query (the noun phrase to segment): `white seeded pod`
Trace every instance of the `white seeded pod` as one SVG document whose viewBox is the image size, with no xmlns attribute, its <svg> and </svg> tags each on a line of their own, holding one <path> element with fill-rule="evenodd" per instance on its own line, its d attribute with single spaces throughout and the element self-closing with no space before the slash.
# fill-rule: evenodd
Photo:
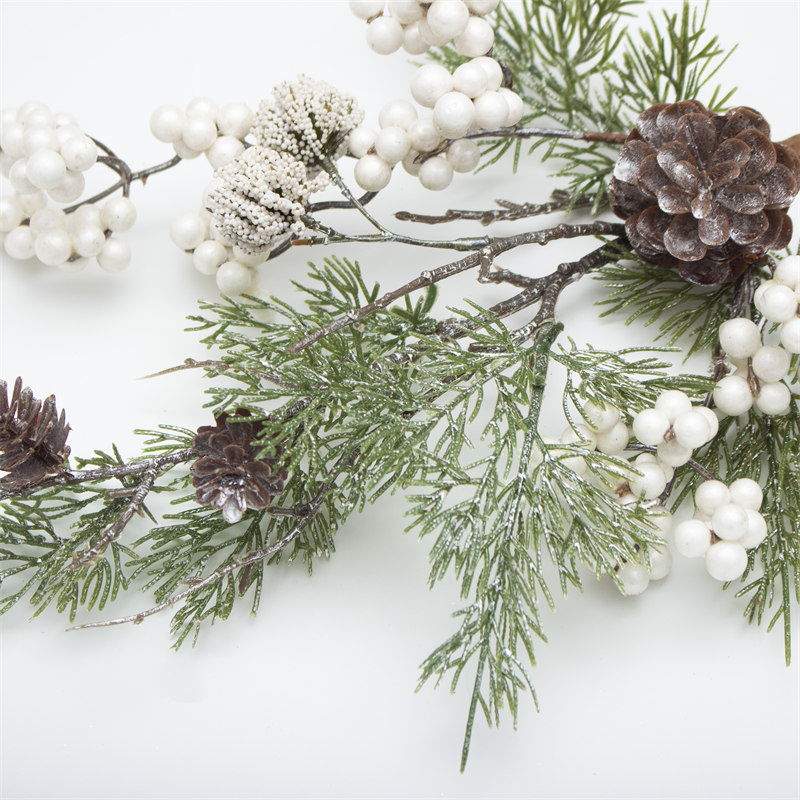
<svg viewBox="0 0 800 800">
<path fill-rule="evenodd" d="M 470 129 L 475 118 L 475 107 L 470 99 L 460 92 L 451 91 L 441 96 L 436 102 L 433 113 L 433 121 L 440 134 L 445 138 L 455 139 L 463 137 Z"/>
<path fill-rule="evenodd" d="M 721 541 L 710 546 L 705 556 L 706 571 L 715 579 L 724 582 L 734 580 L 743 574 L 747 565 L 747 554 L 743 546 L 739 542 Z"/>
<path fill-rule="evenodd" d="M 427 52 L 430 46 L 422 36 L 419 22 L 414 22 L 404 27 L 402 48 L 411 55 L 420 55 Z"/>
<path fill-rule="evenodd" d="M 28 159 L 26 165 L 26 177 L 36 188 L 47 190 L 53 189 L 62 183 L 66 175 L 66 165 L 61 155 L 53 150 L 43 149 L 35 152 Z"/>
<path fill-rule="evenodd" d="M 768 532 L 766 520 L 759 512 L 748 507 L 745 511 L 747 518 L 747 526 L 746 531 L 742 537 L 740 537 L 739 542 L 744 548 L 749 549 L 756 547 L 762 543 L 766 537 Z"/>
<path fill-rule="evenodd" d="M 506 88 L 502 87 L 496 91 L 503 97 L 507 104 L 509 109 L 509 113 L 505 123 L 505 127 L 511 127 L 517 125 L 524 114 L 524 103 L 521 97 L 513 91 Z"/>
<path fill-rule="evenodd" d="M 505 126 L 510 110 L 504 97 L 498 92 L 486 91 L 474 100 L 475 112 L 475 127 L 480 130 L 488 130 Z"/>
<path fill-rule="evenodd" d="M 787 286 L 796 291 L 800 290 L 800 255 L 793 255 L 781 259 L 777 266 L 773 277 L 776 282 Z"/>
<path fill-rule="evenodd" d="M 135 205 L 129 198 L 123 197 L 115 197 L 106 200 L 100 210 L 100 217 L 103 228 L 115 232 L 120 232 L 125 231 L 131 228 L 135 222 L 137 214 Z"/>
<path fill-rule="evenodd" d="M 185 145 L 191 149 L 202 152 L 209 148 L 216 140 L 218 133 L 216 126 L 212 118 L 203 114 L 193 113 L 188 115 L 183 129 L 182 140 Z"/>
<path fill-rule="evenodd" d="M 476 57 L 483 56 L 491 50 L 494 42 L 494 31 L 490 24 L 480 17 L 471 16 L 463 32 L 454 38 L 455 49 L 461 54 L 470 57 Z"/>
<path fill-rule="evenodd" d="M 800 317 L 796 317 L 782 324 L 780 331 L 780 340 L 782 345 L 788 353 L 796 354 L 800 353 Z"/>
<path fill-rule="evenodd" d="M 416 160 L 420 154 L 418 150 L 411 149 L 404 159 L 402 161 L 402 166 L 407 173 L 415 177 L 419 175 L 421 164 L 422 163 Z"/>
<path fill-rule="evenodd" d="M 455 172 L 464 173 L 473 171 L 478 165 L 480 158 L 480 150 L 474 141 L 466 139 L 459 139 L 452 142 L 447 151 L 446 157 Z"/>
<path fill-rule="evenodd" d="M 222 294 L 230 296 L 237 295 L 244 293 L 251 289 L 255 278 L 255 274 L 251 268 L 236 260 L 232 260 L 224 263 L 217 269 L 216 276 L 217 287 Z"/>
<path fill-rule="evenodd" d="M 378 156 L 391 166 L 401 161 L 408 153 L 411 147 L 409 137 L 405 130 L 398 126 L 390 126 L 384 128 L 378 132 L 375 143 L 375 150 Z"/>
<path fill-rule="evenodd" d="M 98 255 L 102 250 L 105 244 L 106 238 L 103 230 L 98 226 L 83 226 L 72 233 L 73 247 L 76 253 L 83 257 L 93 257 Z"/>
<path fill-rule="evenodd" d="M 172 143 L 180 141 L 186 119 L 186 115 L 184 111 L 176 106 L 172 105 L 162 105 L 155 109 L 150 118 L 150 129 L 156 139 L 163 142 Z"/>
<path fill-rule="evenodd" d="M 214 169 L 218 169 L 230 163 L 245 151 L 244 143 L 239 139 L 230 135 L 223 135 L 218 137 L 205 152 L 206 157 L 210 164 Z"/>
<path fill-rule="evenodd" d="M 771 345 L 767 345 L 760 348 L 752 357 L 752 370 L 759 379 L 769 383 L 780 381 L 789 374 L 790 358 L 786 350 L 781 347 Z"/>
<path fill-rule="evenodd" d="M 737 416 L 749 410 L 753 404 L 753 397 L 747 380 L 739 375 L 730 375 L 721 379 L 716 385 L 713 391 L 713 396 L 715 404 L 722 413 L 728 416 Z"/>
<path fill-rule="evenodd" d="M 620 421 L 615 424 L 611 429 L 604 431 L 598 431 L 596 435 L 597 450 L 609 455 L 618 455 L 624 451 L 629 441 L 629 432 L 624 422 Z"/>
<path fill-rule="evenodd" d="M 254 120 L 254 113 L 246 102 L 232 102 L 221 107 L 216 117 L 216 125 L 220 134 L 234 137 L 240 140 L 245 138 L 249 132 Z"/>
<path fill-rule="evenodd" d="M 440 64 L 425 64 L 417 70 L 411 80 L 410 91 L 417 103 L 428 108 L 433 108 L 438 100 L 445 94 L 453 90 L 453 79 L 448 70 Z"/>
<path fill-rule="evenodd" d="M 352 13 L 358 18 L 366 20 L 382 12 L 384 8 L 384 0 L 349 0 L 349 6 Z"/>
<path fill-rule="evenodd" d="M 404 26 L 417 21 L 422 18 L 423 12 L 422 8 L 417 0 L 390 0 L 389 7 L 392 17 Z"/>
<path fill-rule="evenodd" d="M 70 235 L 64 230 L 60 228 L 51 227 L 36 235 L 34 247 L 36 257 L 43 263 L 50 266 L 56 266 L 67 260 L 72 253 L 72 244 Z"/>
<path fill-rule="evenodd" d="M 81 172 L 85 171 L 95 164 L 98 156 L 98 149 L 94 142 L 88 137 L 82 134 L 79 136 L 74 136 L 68 139 L 61 145 L 60 152 L 68 169 Z"/>
<path fill-rule="evenodd" d="M 26 260 L 32 258 L 35 254 L 35 238 L 28 225 L 21 225 L 4 234 L 3 246 L 7 254 L 12 258 L 19 260 Z"/>
<path fill-rule="evenodd" d="M 707 524 L 701 520 L 693 519 L 683 521 L 676 526 L 673 533 L 673 542 L 676 549 L 681 555 L 691 558 L 701 557 L 706 553 L 711 543 L 711 531 Z"/>
<path fill-rule="evenodd" d="M 428 117 L 418 120 L 410 127 L 408 131 L 411 147 L 419 152 L 429 152 L 437 148 L 442 141 L 442 139 L 431 117 Z"/>
<path fill-rule="evenodd" d="M 487 90 L 488 82 L 488 77 L 486 71 L 478 64 L 474 62 L 468 62 L 457 67 L 453 74 L 453 88 L 471 98 L 477 97 Z"/>
<path fill-rule="evenodd" d="M 644 565 L 633 562 L 627 562 L 621 566 L 617 572 L 617 576 L 622 584 L 623 591 L 626 596 L 633 596 L 638 595 L 644 592 L 649 584 L 650 580 L 650 576 L 647 569 Z"/>
<path fill-rule="evenodd" d="M 129 245 L 125 240 L 115 237 L 111 237 L 106 240 L 103 249 L 97 257 L 97 262 L 102 269 L 108 272 L 115 273 L 120 272 L 128 266 L 131 260 L 131 250 Z"/>
<path fill-rule="evenodd" d="M 421 184 L 426 188 L 430 190 L 436 191 L 445 189 L 451 183 L 453 175 L 453 168 L 445 158 L 441 156 L 435 156 L 424 161 L 419 170 L 418 176 Z"/>
<path fill-rule="evenodd" d="M 770 415 L 777 415 L 785 413 L 789 408 L 791 404 L 791 393 L 787 385 L 782 382 L 776 382 L 774 383 L 765 383 L 761 385 L 759 394 L 755 401 L 757 408 L 765 414 Z"/>
<path fill-rule="evenodd" d="M 395 99 L 385 104 L 379 113 L 378 119 L 380 128 L 384 128 L 393 126 L 397 126 L 407 131 L 413 123 L 417 121 L 418 117 L 418 113 L 415 107 L 408 101 L 401 99 Z"/>
<path fill-rule="evenodd" d="M 367 25 L 366 38 L 369 47 L 375 52 L 382 55 L 387 55 L 395 52 L 402 46 L 404 38 L 402 26 L 395 20 L 388 17 L 381 16 L 374 19 Z"/>
<path fill-rule="evenodd" d="M 85 178 L 81 172 L 73 171 L 68 169 L 61 184 L 49 190 L 48 194 L 50 198 L 57 202 L 64 203 L 73 203 L 83 194 L 85 187 Z"/>
<path fill-rule="evenodd" d="M 194 266 L 201 274 L 214 275 L 221 264 L 228 260 L 227 251 L 225 247 L 218 242 L 211 240 L 207 240 L 200 243 L 193 252 L 192 257 L 192 261 Z"/>
<path fill-rule="evenodd" d="M 374 130 L 365 126 L 360 126 L 353 129 L 350 133 L 348 139 L 348 148 L 350 153 L 357 158 L 365 156 L 374 145 L 377 134 Z"/>
<path fill-rule="evenodd" d="M 670 428 L 670 421 L 666 414 L 662 411 L 654 408 L 649 408 L 639 412 L 633 420 L 632 427 L 633 433 L 637 440 L 643 444 L 650 446 L 654 446 L 659 444 L 663 441 L 666 434 Z"/>
<path fill-rule="evenodd" d="M 357 161 L 354 170 L 354 177 L 359 186 L 366 191 L 378 191 L 384 188 L 388 184 L 391 177 L 391 167 L 382 159 L 378 155 L 368 154 L 361 158 Z"/>
</svg>

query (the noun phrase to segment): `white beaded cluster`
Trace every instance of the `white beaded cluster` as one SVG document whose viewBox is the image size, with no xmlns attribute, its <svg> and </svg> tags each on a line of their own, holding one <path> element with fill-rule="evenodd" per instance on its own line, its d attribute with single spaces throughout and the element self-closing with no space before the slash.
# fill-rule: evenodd
<svg viewBox="0 0 800 800">
<path fill-rule="evenodd" d="M 11 183 L 15 193 L 0 197 L 0 232 L 6 254 L 21 261 L 36 257 L 41 263 L 72 272 L 85 268 L 93 257 L 105 271 L 119 272 L 130 263 L 130 247 L 125 241 L 111 234 L 128 230 L 136 220 L 136 208 L 126 196 L 106 199 L 99 208 L 89 204 L 81 205 L 69 214 L 55 204 L 74 204 L 85 191 L 84 173 L 98 161 L 98 147 L 81 129 L 73 116 L 66 113 L 54 113 L 42 103 L 29 102 L 16 109 L 4 109 L 0 121 L 0 171 Z"/>
<path fill-rule="evenodd" d="M 176 154 L 185 159 L 195 158 L 204 153 L 212 167 L 216 169 L 226 165 L 243 152 L 245 148 L 244 139 L 250 131 L 254 118 L 253 112 L 245 102 L 232 102 L 220 107 L 211 98 L 197 97 L 190 101 L 183 110 L 175 105 L 162 105 L 155 109 L 150 118 L 150 130 L 157 139 L 166 143 L 171 143 Z"/>
<path fill-rule="evenodd" d="M 251 132 L 253 140 L 259 145 L 286 153 L 303 162 L 311 176 L 320 171 L 320 163 L 323 158 L 338 159 L 346 153 L 348 133 L 363 122 L 364 115 L 355 99 L 324 82 L 301 74 L 295 81 L 284 81 L 273 90 L 274 101 L 263 100 L 255 117 Z"/>
<path fill-rule="evenodd" d="M 411 81 L 411 94 L 419 105 L 432 110 L 432 115 L 420 117 L 415 107 L 404 99 L 391 100 L 379 113 L 379 132 L 365 126 L 352 131 L 349 143 L 350 152 L 359 159 L 355 169 L 355 180 L 365 191 L 378 191 L 388 185 L 394 165 L 399 163 L 427 189 L 442 190 L 449 185 L 455 172 L 471 172 L 478 165 L 479 151 L 473 140 L 462 138 L 471 133 L 516 125 L 524 113 L 524 102 L 515 92 L 503 87 L 504 77 L 500 64 L 488 55 L 494 40 L 493 28 L 483 17 L 492 12 L 499 3 L 494 0 L 435 0 L 431 3 L 402 0 L 395 2 L 350 2 L 357 17 L 368 20 L 367 41 L 375 52 L 388 55 L 403 46 L 411 54 L 422 54 L 432 47 L 452 43 L 457 52 L 472 59 L 451 72 L 440 64 L 425 64 L 417 70 Z"/>
<path fill-rule="evenodd" d="M 687 557 L 704 557 L 707 572 L 715 579 L 723 582 L 736 579 L 744 573 L 748 562 L 747 550 L 758 546 L 767 536 L 767 523 L 759 511 L 763 498 L 762 489 L 756 481 L 746 478 L 742 478 L 732 482 L 729 487 L 719 480 L 706 480 L 697 487 L 694 498 L 695 510 L 694 517 L 676 525 L 673 535 L 673 541 L 676 551 Z"/>
<path fill-rule="evenodd" d="M 792 393 L 786 381 L 797 377 L 791 374 L 791 356 L 800 354 L 800 256 L 789 256 L 780 261 L 771 280 L 763 281 L 755 292 L 754 303 L 765 322 L 778 325 L 778 344 L 765 344 L 763 339 L 769 325 L 763 330 L 751 320 L 741 317 L 728 320 L 720 326 L 719 335 L 720 344 L 734 371 L 720 380 L 715 387 L 713 395 L 715 404 L 723 414 L 737 416 L 750 410 L 753 405 L 766 415 L 783 414 L 789 409 L 792 401 Z"/>
</svg>

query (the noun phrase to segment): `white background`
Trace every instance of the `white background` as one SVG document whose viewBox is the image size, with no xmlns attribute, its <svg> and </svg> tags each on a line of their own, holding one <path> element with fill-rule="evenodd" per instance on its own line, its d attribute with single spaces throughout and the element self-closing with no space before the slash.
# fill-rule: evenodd
<svg viewBox="0 0 800 800">
<path fill-rule="evenodd" d="M 558 599 L 556 613 L 543 612 L 549 643 L 540 645 L 534 674 L 542 713 L 525 700 L 516 733 L 507 719 L 498 731 L 477 723 L 467 773 L 457 772 L 470 680 L 452 697 L 445 686 L 414 692 L 420 661 L 455 629 L 449 614 L 460 605 L 453 581 L 427 590 L 427 544 L 404 532 L 404 501 L 396 496 L 354 518 L 338 536 L 337 554 L 308 577 L 300 565 L 270 570 L 259 617 L 250 618 L 245 605 L 178 655 L 170 650 L 166 615 L 136 627 L 65 634 L 66 621 L 51 610 L 29 622 L 30 608 L 19 607 L 0 621 L 0 798 L 161 798 L 371 797 L 790 798 L 800 793 L 798 647 L 792 667 L 784 667 L 782 634 L 750 627 L 741 616 L 743 604 L 706 575 L 700 563 L 677 559 L 673 575 L 638 598 L 623 599 L 608 581 L 587 580 L 585 592 Z M 14 2 L 2 0 L 2 106 L 15 106 L 34 98 L 76 115 L 84 128 L 140 168 L 169 158 L 169 147 L 152 139 L 146 123 L 154 106 L 207 94 L 221 103 L 244 98 L 254 106 L 275 83 L 304 71 L 356 94 L 373 125 L 384 101 L 406 93 L 412 69 L 401 54 L 379 58 L 365 47 L 362 26 L 342 2 Z M 168 422 L 192 427 L 207 423 L 200 377 L 187 372 L 146 382 L 135 378 L 205 352 L 183 325 L 199 298 L 214 299 L 215 288 L 168 239 L 168 222 L 177 211 L 196 209 L 211 168 L 200 158 L 133 189 L 140 219 L 126 237 L 134 249 L 133 263 L 123 275 L 107 275 L 94 266 L 77 275 L 5 258 L 0 275 L 0 375 L 10 382 L 20 373 L 40 398 L 53 391 L 68 414 L 74 454 L 115 443 L 130 454 L 139 446 L 130 430 Z M 800 131 L 798 42 L 799 2 L 713 1 L 709 21 L 726 46 L 740 44 L 719 77 L 725 86 L 739 85 L 738 101 L 764 112 L 778 140 Z M 459 176 L 445 194 L 426 193 L 401 173 L 374 206 L 383 219 L 398 209 L 488 208 L 494 198 L 541 201 L 551 189 L 541 169 L 528 166 L 516 180 L 505 165 L 477 176 Z M 648 330 L 622 328 L 620 320 L 593 321 L 602 286 L 589 282 L 567 294 L 563 318 L 576 341 L 615 347 L 651 341 Z M 442 253 L 346 246 L 332 252 L 360 258 L 368 276 L 391 286 L 448 257 Z M 264 292 L 286 295 L 289 280 L 302 276 L 305 261 L 324 253 L 297 251 L 267 265 L 260 276 Z M 465 277 L 446 297 L 490 302 L 502 295 Z M 561 251 L 513 254 L 519 269 L 549 270 Z M 150 599 L 131 592 L 110 614 L 140 610 Z M 556 436 L 563 426 L 553 398 L 547 423 Z M 345 216 L 340 224 L 355 230 L 361 223 Z M 676 3 L 647 3 L 656 12 Z"/>
</svg>

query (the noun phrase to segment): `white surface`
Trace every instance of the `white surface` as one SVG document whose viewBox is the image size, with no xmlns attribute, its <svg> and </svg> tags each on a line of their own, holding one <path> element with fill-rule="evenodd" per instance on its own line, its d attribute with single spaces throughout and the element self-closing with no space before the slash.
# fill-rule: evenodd
<svg viewBox="0 0 800 800">
<path fill-rule="evenodd" d="M 309 578 L 300 566 L 270 570 L 259 617 L 251 619 L 244 604 L 229 621 L 203 633 L 198 648 L 170 651 L 166 615 L 139 626 L 65 635 L 65 620 L 50 611 L 30 623 L 24 606 L 0 620 L 0 798 L 500 797 L 705 798 L 790 798 L 800 792 L 798 647 L 791 668 L 783 666 L 782 636 L 746 625 L 739 602 L 703 573 L 703 564 L 676 556 L 674 574 L 639 597 L 625 600 L 608 582 L 587 581 L 585 593 L 558 600 L 556 614 L 543 613 L 549 644 L 539 646 L 535 679 L 543 713 L 523 701 L 518 732 L 506 720 L 498 732 L 477 721 L 467 773 L 457 771 L 470 679 L 453 698 L 444 686 L 414 694 L 419 662 L 455 628 L 449 614 L 459 606 L 454 583 L 427 590 L 427 543 L 403 534 L 405 502 L 393 497 L 348 524 L 338 537 L 338 552 Z M 374 127 L 381 104 L 391 97 L 406 97 L 411 68 L 401 54 L 379 58 L 363 42 L 363 23 L 351 16 L 345 2 L 13 2 L 2 0 L 2 106 L 14 106 L 34 97 L 76 115 L 81 125 L 140 168 L 170 157 L 170 148 L 151 137 L 147 122 L 154 107 L 207 94 L 221 103 L 244 99 L 254 105 L 276 82 L 304 71 L 356 94 Z M 133 189 L 140 219 L 124 237 L 134 248 L 129 270 L 109 276 L 95 266 L 77 275 L 5 259 L 0 274 L 0 374 L 9 381 L 19 373 L 40 397 L 54 390 L 69 416 L 73 453 L 117 443 L 129 454 L 139 445 L 129 430 L 170 422 L 191 427 L 209 422 L 200 406 L 202 381 L 188 372 L 149 382 L 134 378 L 204 352 L 182 326 L 200 298 L 214 299 L 213 279 L 198 274 L 168 240 L 169 219 L 181 210 L 195 210 L 211 168 L 200 158 Z M 725 45 L 740 42 L 719 80 L 740 87 L 737 100 L 762 110 L 779 139 L 800 131 L 797 36 L 800 7 L 796 2 L 716 2 L 709 21 Z M 444 194 L 423 193 L 410 177 L 396 178 L 374 208 L 384 219 L 400 208 L 488 207 L 491 199 L 537 200 L 549 193 L 541 170 L 530 168 L 514 182 L 506 166 L 476 176 L 458 176 Z M 646 332 L 592 320 L 600 286 L 589 284 L 569 292 L 565 321 L 577 341 L 616 347 L 648 341 Z M 348 246 L 332 251 L 360 258 L 369 277 L 392 286 L 446 255 Z M 261 270 L 264 290 L 279 294 L 323 251 L 291 253 Z M 451 288 L 484 303 L 503 295 L 466 277 Z M 524 268 L 545 269 L 557 256 L 527 251 L 507 260 Z M 111 613 L 140 610 L 149 598 L 131 593 Z M 549 403 L 555 435 L 562 428 L 555 397 Z"/>
</svg>

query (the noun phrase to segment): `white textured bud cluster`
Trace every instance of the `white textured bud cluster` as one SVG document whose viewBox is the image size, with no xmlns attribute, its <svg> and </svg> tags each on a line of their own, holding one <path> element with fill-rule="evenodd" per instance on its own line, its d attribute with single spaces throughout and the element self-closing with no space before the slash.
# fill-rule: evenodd
<svg viewBox="0 0 800 800">
<path fill-rule="evenodd" d="M 105 271 L 119 272 L 130 263 L 131 252 L 127 242 L 111 234 L 128 230 L 136 220 L 136 209 L 128 198 L 119 196 L 106 199 L 99 207 L 84 203 L 68 214 L 58 204 L 75 204 L 85 191 L 84 173 L 98 161 L 98 146 L 81 129 L 73 116 L 66 113 L 54 113 L 43 103 L 29 102 L 16 109 L 4 109 L 0 121 L 0 171 L 11 183 L 14 193 L 0 197 L 0 233 L 5 251 L 10 257 L 20 260 L 35 258 L 44 265 L 55 266 L 67 272 L 76 272 L 86 267 L 93 257 Z"/>
<path fill-rule="evenodd" d="M 798 379 L 797 373 L 792 372 L 790 356 L 800 354 L 800 256 L 789 256 L 780 261 L 771 280 L 763 281 L 754 294 L 754 303 L 767 324 L 763 330 L 751 320 L 741 317 L 729 319 L 720 326 L 719 335 L 720 344 L 734 370 L 718 382 L 714 390 L 714 402 L 721 412 L 730 416 L 737 416 L 750 410 L 753 405 L 766 415 L 784 414 L 792 404 L 792 393 L 787 382 Z M 764 343 L 765 334 L 772 323 L 778 325 L 778 343 Z"/>
<path fill-rule="evenodd" d="M 204 153 L 212 167 L 216 169 L 228 164 L 246 149 L 243 141 L 249 132 L 253 122 L 253 112 L 245 102 L 233 102 L 220 107 L 211 99 L 206 97 L 197 97 L 190 101 L 184 109 L 174 105 L 162 105 L 153 112 L 150 119 L 150 129 L 154 136 L 162 142 L 171 143 L 176 154 L 185 159 L 195 158 Z"/>
<path fill-rule="evenodd" d="M 281 82 L 273 91 L 274 101 L 262 100 L 251 130 L 252 139 L 259 145 L 286 153 L 303 162 L 310 174 L 316 174 L 321 168 L 320 163 L 323 157 L 338 159 L 346 153 L 348 133 L 363 121 L 364 116 L 355 99 L 324 82 L 300 74 L 297 80 Z"/>
</svg>

